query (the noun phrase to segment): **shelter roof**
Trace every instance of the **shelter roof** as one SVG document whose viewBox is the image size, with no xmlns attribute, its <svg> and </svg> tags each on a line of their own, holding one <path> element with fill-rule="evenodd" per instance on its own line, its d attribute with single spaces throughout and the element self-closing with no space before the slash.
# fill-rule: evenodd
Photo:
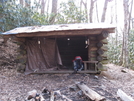
<svg viewBox="0 0 134 101">
<path fill-rule="evenodd" d="M 16 35 L 18 37 L 25 37 L 40 36 L 54 36 L 58 35 L 56 36 L 61 35 L 84 35 L 84 34 L 85 33 L 85 35 L 93 34 L 98 34 L 98 32 L 100 33 L 101 31 L 106 29 L 109 33 L 114 33 L 115 27 L 115 26 L 111 24 L 99 23 L 87 23 L 85 24 L 68 24 L 52 25 L 47 25 L 35 26 L 19 27 L 3 33 L 1 34 L 6 35 Z M 88 32 L 91 31 L 90 33 Z M 86 31 L 84 32 L 82 31 Z"/>
</svg>

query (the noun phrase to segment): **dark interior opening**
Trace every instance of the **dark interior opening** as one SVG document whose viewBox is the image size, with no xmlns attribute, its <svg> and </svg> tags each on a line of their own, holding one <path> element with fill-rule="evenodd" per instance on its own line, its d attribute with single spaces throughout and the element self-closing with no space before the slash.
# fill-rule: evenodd
<svg viewBox="0 0 134 101">
<path fill-rule="evenodd" d="M 88 59 L 88 48 L 86 48 L 86 46 L 85 42 L 86 38 L 85 37 L 81 37 L 82 36 L 78 37 L 70 37 L 62 38 L 58 38 L 57 41 L 58 46 L 62 61 L 63 65 L 67 67 L 68 68 L 73 68 L 73 61 L 76 56 L 81 56 L 83 61 L 87 61 Z"/>
</svg>

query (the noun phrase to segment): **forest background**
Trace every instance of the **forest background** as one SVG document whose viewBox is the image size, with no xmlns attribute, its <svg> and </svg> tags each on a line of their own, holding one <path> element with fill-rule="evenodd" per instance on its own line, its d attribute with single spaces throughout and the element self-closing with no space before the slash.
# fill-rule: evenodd
<svg viewBox="0 0 134 101">
<path fill-rule="evenodd" d="M 116 27 L 116 32 L 108 37 L 109 44 L 108 45 L 109 50 L 107 53 L 109 60 L 110 63 L 115 63 L 113 64 L 121 65 L 125 67 L 134 69 L 134 17 L 134 13 L 132 12 L 134 8 L 133 5 L 133 0 L 63 0 L 12 0 L 0 0 L 0 33 L 10 30 L 17 27 L 30 26 L 44 25 L 59 24 L 80 23 L 105 23 L 114 24 Z"/>
</svg>

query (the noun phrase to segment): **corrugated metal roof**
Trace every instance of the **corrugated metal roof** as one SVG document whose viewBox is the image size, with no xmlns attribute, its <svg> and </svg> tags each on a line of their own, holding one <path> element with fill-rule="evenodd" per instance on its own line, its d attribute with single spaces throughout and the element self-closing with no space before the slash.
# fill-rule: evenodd
<svg viewBox="0 0 134 101">
<path fill-rule="evenodd" d="M 24 33 L 28 33 L 41 32 L 45 32 L 60 31 L 75 30 L 79 30 L 90 29 L 104 29 L 109 28 L 107 29 L 114 28 L 115 28 L 115 26 L 110 24 L 100 23 L 95 24 L 93 23 L 88 23 L 86 24 L 67 24 L 53 25 L 49 25 L 35 26 L 20 27 L 19 27 L 9 31 L 2 33 L 4 35 L 15 34 Z"/>
</svg>

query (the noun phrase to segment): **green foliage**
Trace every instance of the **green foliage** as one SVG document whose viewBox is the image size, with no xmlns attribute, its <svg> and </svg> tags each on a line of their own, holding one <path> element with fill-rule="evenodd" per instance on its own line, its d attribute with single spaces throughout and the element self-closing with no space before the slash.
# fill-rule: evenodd
<svg viewBox="0 0 134 101">
<path fill-rule="evenodd" d="M 117 36 L 118 40 L 116 42 L 116 37 L 114 37 L 110 36 L 109 39 L 108 48 L 109 48 L 108 52 L 108 56 L 109 62 L 119 65 L 123 65 L 120 63 L 120 59 L 122 47 L 122 38 L 118 37 Z M 128 40 L 129 44 L 128 45 L 129 52 L 128 56 L 129 54 L 129 68 L 130 68 L 134 69 L 134 30 L 131 30 L 129 36 L 129 42 Z"/>
<path fill-rule="evenodd" d="M 33 19 L 33 15 L 37 13 L 34 10 L 35 7 L 23 7 L 23 6 L 19 4 L 15 4 L 17 3 L 13 0 L 10 0 L 10 1 L 2 3 L 0 3 L 0 32 L 2 32 L 10 30 L 17 27 L 27 26 L 34 25 L 38 25 L 41 24 L 37 21 L 39 20 Z"/>
<path fill-rule="evenodd" d="M 77 23 L 83 23 L 87 22 L 86 15 L 83 11 L 81 11 L 79 7 L 74 3 L 74 0 L 67 1 L 69 2 L 67 3 L 61 3 L 60 6 L 61 6 L 57 14 L 50 14 L 47 12 L 44 13 L 46 14 L 40 14 L 38 11 L 41 7 L 35 0 L 34 5 L 35 6 L 30 7 L 32 6 L 25 7 L 22 5 L 15 2 L 17 1 L 13 0 L 8 0 L 7 2 L 1 3 L 0 4 L 0 32 L 4 32 L 12 29 L 18 27 L 28 26 L 41 25 L 51 24 L 51 20 L 55 19 L 53 23 L 52 21 L 53 24 Z"/>
<path fill-rule="evenodd" d="M 109 48 L 108 53 L 108 58 L 110 63 L 118 64 L 118 66 L 120 62 L 120 58 L 122 43 L 121 45 L 122 41 L 119 39 L 120 40 L 116 40 L 116 37 L 111 36 L 109 37 L 108 50 Z"/>
<path fill-rule="evenodd" d="M 33 19 L 33 16 L 38 12 L 35 12 L 33 8 L 35 7 L 23 7 L 23 6 L 19 4 L 15 4 L 17 3 L 13 0 L 10 0 L 10 1 L 3 3 L 5 4 L 1 3 L 0 6 L 0 13 L 1 17 L 0 18 L 0 31 L 4 32 L 5 31 L 18 27 L 25 26 L 38 25 L 41 24 L 37 21 L 39 20 Z"/>
<path fill-rule="evenodd" d="M 129 67 L 133 69 L 134 69 L 134 30 L 131 30 L 129 36 Z"/>
<path fill-rule="evenodd" d="M 79 7 L 74 3 L 74 0 L 70 0 L 66 3 L 61 3 L 60 6 L 60 11 L 57 15 L 56 18 L 56 22 L 54 23 L 60 23 L 58 24 L 63 23 L 67 23 L 65 24 L 74 23 L 83 23 L 87 22 L 86 15 L 83 10 L 82 12 Z"/>
</svg>

